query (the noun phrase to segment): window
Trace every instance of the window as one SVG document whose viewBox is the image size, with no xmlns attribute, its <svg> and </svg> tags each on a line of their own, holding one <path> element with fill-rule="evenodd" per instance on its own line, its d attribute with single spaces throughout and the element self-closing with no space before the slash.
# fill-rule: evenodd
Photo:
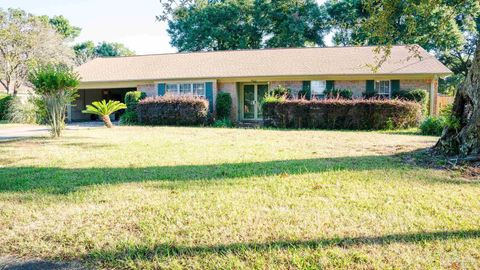
<svg viewBox="0 0 480 270">
<path fill-rule="evenodd" d="M 387 81 L 376 81 L 375 85 L 375 89 L 378 95 L 384 97 L 390 98 L 391 94 L 390 87 L 390 81 L 386 80 Z"/>
<path fill-rule="evenodd" d="M 188 95 L 201 96 L 205 96 L 205 84 L 203 83 L 168 83 L 170 84 L 166 84 L 166 94 L 177 95 Z"/>
<path fill-rule="evenodd" d="M 179 92 L 180 95 L 190 95 L 192 94 L 191 85 L 192 84 L 180 84 L 179 87 L 180 91 Z"/>
<path fill-rule="evenodd" d="M 166 87 L 166 93 L 174 95 L 178 95 L 178 84 L 167 84 Z"/>
<path fill-rule="evenodd" d="M 205 96 L 205 88 L 203 83 L 194 83 L 193 86 L 193 95 L 198 96 Z"/>
<path fill-rule="evenodd" d="M 312 97 L 321 98 L 325 97 L 324 96 L 324 92 L 326 88 L 326 81 L 311 81 L 311 91 Z"/>
</svg>

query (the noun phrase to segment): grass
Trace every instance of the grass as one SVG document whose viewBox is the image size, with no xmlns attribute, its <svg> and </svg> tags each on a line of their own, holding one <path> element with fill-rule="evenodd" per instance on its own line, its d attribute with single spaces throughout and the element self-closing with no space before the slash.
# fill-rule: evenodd
<svg viewBox="0 0 480 270">
<path fill-rule="evenodd" d="M 64 132 L 66 137 L 56 140 L 39 138 L 0 143 L 0 256 L 33 257 L 55 260 L 79 260 L 93 268 L 118 269 L 200 268 L 205 269 L 403 269 L 480 269 L 480 182 L 464 180 L 449 172 L 413 166 L 402 162 L 402 153 L 409 153 L 432 146 L 437 139 L 433 137 L 377 132 L 262 130 L 156 127 L 119 127 L 111 130 L 100 128 Z"/>
</svg>

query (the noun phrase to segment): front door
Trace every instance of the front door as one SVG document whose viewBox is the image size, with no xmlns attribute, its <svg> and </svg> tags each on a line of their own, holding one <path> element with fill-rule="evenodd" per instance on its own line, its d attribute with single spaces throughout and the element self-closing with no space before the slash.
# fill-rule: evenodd
<svg viewBox="0 0 480 270">
<path fill-rule="evenodd" d="M 262 108 L 261 104 L 264 97 L 268 90 L 268 84 L 243 84 L 243 119 L 250 120 L 258 120 L 262 118 Z"/>
</svg>

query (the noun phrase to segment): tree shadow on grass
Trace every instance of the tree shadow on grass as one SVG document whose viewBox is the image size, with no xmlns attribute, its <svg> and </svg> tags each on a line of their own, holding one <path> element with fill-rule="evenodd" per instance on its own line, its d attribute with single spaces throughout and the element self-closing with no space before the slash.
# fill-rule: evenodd
<svg viewBox="0 0 480 270">
<path fill-rule="evenodd" d="M 455 231 L 418 232 L 412 233 L 392 234 L 377 236 L 343 237 L 323 238 L 311 240 L 279 240 L 270 242 L 256 243 L 241 243 L 201 246 L 186 246 L 170 244 L 159 244 L 151 246 L 141 245 L 122 246 L 112 250 L 96 250 L 87 255 L 84 259 L 92 261 L 114 262 L 119 260 L 124 261 L 127 259 L 140 260 L 152 260 L 153 258 L 180 257 L 189 257 L 206 255 L 211 254 L 222 255 L 230 253 L 239 254 L 250 251 L 261 252 L 273 250 L 300 249 L 307 248 L 314 249 L 334 247 L 338 247 L 347 248 L 364 245 L 378 245 L 383 246 L 395 243 L 415 244 L 435 241 L 473 239 L 480 238 L 480 230 L 459 230 Z"/>
<path fill-rule="evenodd" d="M 5 167 L 0 170 L 0 192 L 25 192 L 30 191 L 34 192 L 63 195 L 75 191 L 79 188 L 93 185 L 110 184 L 150 181 L 190 181 L 201 180 L 210 181 L 281 175 L 298 175 L 310 173 L 317 173 L 335 171 L 352 171 L 356 172 L 378 170 L 397 170 L 403 167 L 408 169 L 410 165 L 401 164 L 402 160 L 396 155 L 391 156 L 366 156 L 306 159 L 257 162 L 229 163 L 206 165 L 189 165 L 118 168 L 112 167 L 78 168 L 40 167 Z M 477 184 L 432 176 L 429 181 L 440 182 L 462 183 Z"/>
</svg>

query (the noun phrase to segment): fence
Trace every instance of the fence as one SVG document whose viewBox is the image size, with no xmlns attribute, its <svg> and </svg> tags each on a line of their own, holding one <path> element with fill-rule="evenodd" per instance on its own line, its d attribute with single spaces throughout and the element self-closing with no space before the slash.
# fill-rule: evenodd
<svg viewBox="0 0 480 270">
<path fill-rule="evenodd" d="M 440 94 L 438 94 L 436 100 L 437 100 L 436 104 L 436 108 L 435 112 L 440 112 L 442 109 L 443 108 L 453 103 L 454 102 L 454 98 L 453 96 L 449 96 Z"/>
</svg>

